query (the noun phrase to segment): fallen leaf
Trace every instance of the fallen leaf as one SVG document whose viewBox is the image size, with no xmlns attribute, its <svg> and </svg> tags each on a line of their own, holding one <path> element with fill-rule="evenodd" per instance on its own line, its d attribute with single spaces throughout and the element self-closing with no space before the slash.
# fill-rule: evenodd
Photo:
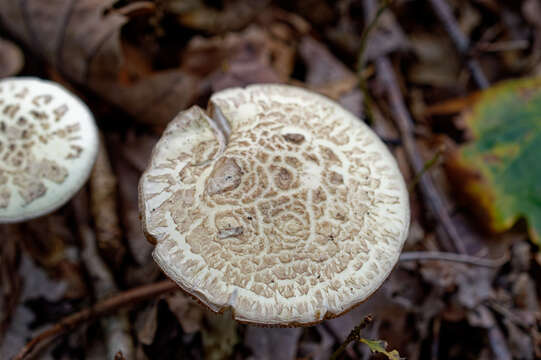
<svg viewBox="0 0 541 360">
<path fill-rule="evenodd" d="M 148 306 L 142 311 L 138 313 L 135 322 L 135 329 L 137 338 L 141 344 L 147 345 L 151 345 L 154 339 L 158 325 L 158 321 L 157 317 L 158 311 L 158 305 L 156 301 Z"/>
<path fill-rule="evenodd" d="M 0 19 L 7 29 L 30 49 L 72 80 L 88 87 L 110 102 L 120 107 L 140 121 L 155 124 L 163 124 L 168 122 L 180 111 L 192 103 L 197 96 L 196 78 L 179 70 L 165 70 L 125 81 L 125 73 L 130 67 L 131 56 L 124 56 L 120 33 L 128 18 L 121 15 L 119 11 L 109 11 L 117 0 L 83 0 L 79 1 L 63 0 L 48 1 L 34 0 L 0 0 Z"/>
<path fill-rule="evenodd" d="M 205 31 L 213 34 L 217 34 L 241 29 L 250 23 L 259 13 L 263 11 L 270 1 L 268 0 L 254 0 L 249 2 L 236 0 L 225 2 L 224 9 L 218 9 L 214 7 L 208 6 L 202 1 L 197 3 L 191 2 L 175 0 L 169 2 L 166 9 L 170 12 L 179 14 L 177 16 L 179 23 L 186 27 Z M 188 6 L 182 3 L 187 3 L 192 6 Z"/>
<path fill-rule="evenodd" d="M 21 263 L 18 272 L 24 279 L 22 290 L 18 306 L 15 311 L 2 343 L 0 345 L 0 359 L 10 359 L 23 347 L 27 340 L 42 329 L 33 327 L 37 315 L 25 304 L 31 300 L 42 299 L 48 302 L 53 303 L 62 299 L 67 289 L 67 285 L 65 282 L 52 279 L 39 267 L 34 264 L 29 256 L 23 253 L 21 257 Z"/>
<path fill-rule="evenodd" d="M 254 83 L 276 83 L 285 81 L 293 69 L 293 62 L 294 54 L 292 49 L 284 43 L 272 39 L 266 31 L 256 26 L 252 26 L 241 32 L 207 38 L 196 36 L 189 43 L 182 55 L 181 67 L 185 72 L 196 75 L 205 79 L 202 83 L 206 85 L 208 92 L 214 92 L 230 87 L 244 86 Z M 289 70 L 283 68 L 279 70 L 272 59 L 281 59 L 277 64 L 289 63 Z M 290 59 L 285 61 L 284 57 Z"/>
<path fill-rule="evenodd" d="M 11 76 L 18 74 L 21 70 L 24 64 L 24 57 L 22 51 L 13 43 L 7 40 L 0 38 L 0 78 Z"/>
<path fill-rule="evenodd" d="M 338 59 L 321 43 L 310 36 L 305 36 L 301 38 L 298 48 L 298 53 L 306 67 L 306 83 L 310 89 L 325 95 L 337 101 L 357 116 L 362 116 L 362 94 L 358 87 L 358 80 L 356 74 L 350 70 Z"/>
<path fill-rule="evenodd" d="M 418 59 L 410 67 L 407 72 L 408 79 L 417 84 L 434 86 L 439 87 L 452 87 L 457 85 L 457 79 L 461 69 L 461 63 L 452 44 L 440 35 L 425 33 L 419 33 L 410 35 L 410 42 L 414 53 Z"/>
<path fill-rule="evenodd" d="M 400 360 L 400 356 L 397 350 L 393 350 L 389 351 L 386 350 L 388 344 L 384 341 L 378 340 L 373 340 L 362 338 L 358 341 L 367 345 L 373 353 L 379 353 L 384 355 L 390 360 Z"/>
<path fill-rule="evenodd" d="M 198 304 L 188 296 L 181 292 L 176 292 L 165 296 L 166 301 L 170 310 L 175 316 L 180 324 L 184 332 L 190 334 L 201 330 L 203 317 L 205 310 Z"/>
<path fill-rule="evenodd" d="M 541 163 L 539 159 L 539 149 L 541 145 L 541 78 L 532 78 L 505 82 L 481 93 L 478 100 L 466 117 L 466 122 L 474 137 L 474 141 L 463 146 L 452 154 L 447 163 L 448 173 L 455 183 L 471 201 L 473 208 L 477 210 L 487 228 L 496 232 L 509 230 L 519 218 L 523 217 L 527 220 L 530 237 L 536 244 L 541 244 L 541 183 L 539 179 L 541 175 Z"/>
</svg>

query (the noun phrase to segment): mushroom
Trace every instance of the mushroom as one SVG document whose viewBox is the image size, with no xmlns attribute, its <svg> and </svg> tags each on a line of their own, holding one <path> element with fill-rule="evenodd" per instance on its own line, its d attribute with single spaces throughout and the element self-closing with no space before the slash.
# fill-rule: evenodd
<svg viewBox="0 0 541 360">
<path fill-rule="evenodd" d="M 82 186 L 87 180 L 96 158 L 98 146 L 98 133 L 92 114 L 84 103 L 60 85 L 51 82 L 33 78 L 7 78 L 0 81 L 0 223 L 7 223 L 23 221 L 52 212 L 67 202 Z"/>
<path fill-rule="evenodd" d="M 144 232 L 149 240 L 155 244 L 153 255 L 162 270 L 184 290 L 212 310 L 218 312 L 231 308 L 234 318 L 241 322 L 271 326 L 305 326 L 338 316 L 365 300 L 380 287 L 396 263 L 407 235 L 410 217 L 408 192 L 394 158 L 370 128 L 335 102 L 313 92 L 285 85 L 254 85 L 220 91 L 211 97 L 208 113 L 196 106 L 180 113 L 168 126 L 154 150 L 151 161 L 140 182 L 140 210 Z"/>
</svg>

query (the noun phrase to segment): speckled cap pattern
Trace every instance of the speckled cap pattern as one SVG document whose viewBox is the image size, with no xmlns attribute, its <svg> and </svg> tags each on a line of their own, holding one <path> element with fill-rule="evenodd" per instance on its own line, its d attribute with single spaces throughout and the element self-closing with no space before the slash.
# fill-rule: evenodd
<svg viewBox="0 0 541 360">
<path fill-rule="evenodd" d="M 88 178 L 97 154 L 98 144 L 97 130 L 92 114 L 82 102 L 62 87 L 52 82 L 31 78 L 7 78 L 0 81 L 0 223 L 13 222 L 27 220 L 53 211 L 69 200 L 81 187 Z"/>
<path fill-rule="evenodd" d="M 286 326 L 307 325 L 341 314 L 370 296 L 390 273 L 397 261 L 408 231 L 409 215 L 408 193 L 396 162 L 385 146 L 363 122 L 331 100 L 300 88 L 281 85 L 256 85 L 225 90 L 211 96 L 209 113 L 218 113 L 228 122 L 214 122 L 198 106 L 182 112 L 171 122 L 156 146 L 149 166 L 140 181 L 140 207 L 145 234 L 155 243 L 154 258 L 168 276 L 214 311 L 231 308 L 237 320 L 249 323 Z"/>
</svg>

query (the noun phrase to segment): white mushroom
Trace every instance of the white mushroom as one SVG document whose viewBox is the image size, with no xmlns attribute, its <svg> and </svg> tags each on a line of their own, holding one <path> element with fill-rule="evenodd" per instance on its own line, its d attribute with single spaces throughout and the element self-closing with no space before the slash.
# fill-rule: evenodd
<svg viewBox="0 0 541 360">
<path fill-rule="evenodd" d="M 334 102 L 320 95 L 298 88 L 281 85 L 256 85 L 225 90 L 211 96 L 209 114 L 220 117 L 215 122 L 201 109 L 195 106 L 181 113 L 171 122 L 156 146 L 151 161 L 140 182 L 140 208 L 144 230 L 150 240 L 155 243 L 154 258 L 166 274 L 213 311 L 222 311 L 230 306 L 237 320 L 249 323 L 286 326 L 308 325 L 343 313 L 366 299 L 382 284 L 398 260 L 409 226 L 409 201 L 405 184 L 394 159 L 385 146 L 363 122 Z"/>
<path fill-rule="evenodd" d="M 0 223 L 23 221 L 50 213 L 65 203 L 78 191 L 88 178 L 97 154 L 98 144 L 97 129 L 91 112 L 81 101 L 61 86 L 51 82 L 32 78 L 7 78 L 0 81 Z"/>
</svg>

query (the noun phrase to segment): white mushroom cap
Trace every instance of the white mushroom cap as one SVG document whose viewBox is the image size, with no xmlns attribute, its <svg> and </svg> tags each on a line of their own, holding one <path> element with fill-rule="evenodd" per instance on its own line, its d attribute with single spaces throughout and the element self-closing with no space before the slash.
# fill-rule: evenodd
<svg viewBox="0 0 541 360">
<path fill-rule="evenodd" d="M 320 95 L 298 88 L 281 85 L 255 85 L 221 91 L 212 96 L 209 111 L 216 123 L 197 106 L 182 112 L 171 122 L 156 146 L 149 166 L 140 181 L 140 207 L 145 234 L 155 243 L 154 257 L 165 273 L 212 310 L 222 311 L 230 306 L 237 320 L 257 324 L 287 326 L 308 325 L 343 313 L 366 299 L 380 286 L 396 264 L 408 231 L 410 214 L 407 190 L 394 158 L 370 128 L 336 103 Z"/>
<path fill-rule="evenodd" d="M 82 186 L 86 182 L 96 158 L 98 146 L 98 133 L 92 114 L 84 103 L 58 84 L 34 78 L 7 78 L 0 81 L 0 223 L 23 221 L 49 213 L 66 203 Z"/>
</svg>

